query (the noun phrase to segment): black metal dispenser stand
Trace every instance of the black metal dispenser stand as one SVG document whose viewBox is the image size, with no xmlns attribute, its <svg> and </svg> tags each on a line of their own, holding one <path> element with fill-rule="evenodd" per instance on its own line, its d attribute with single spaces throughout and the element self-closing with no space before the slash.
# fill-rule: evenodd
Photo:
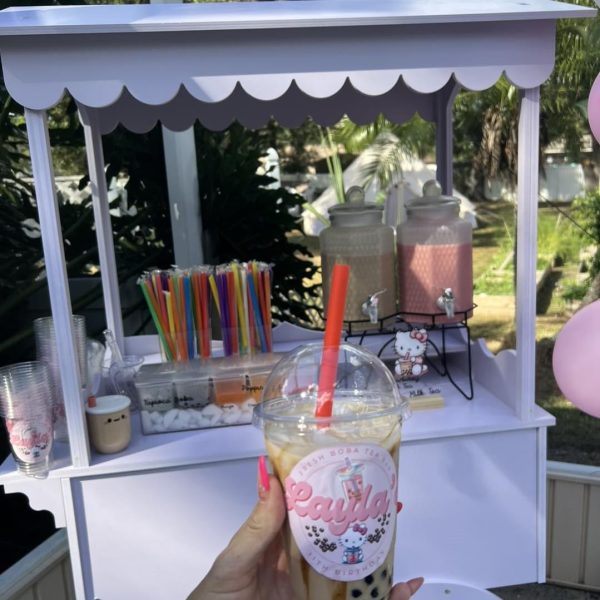
<svg viewBox="0 0 600 600">
<path fill-rule="evenodd" d="M 345 341 L 349 341 L 362 345 L 366 337 L 373 336 L 391 336 L 383 344 L 376 354 L 380 357 L 388 346 L 394 341 L 396 332 L 406 330 L 418 326 L 429 331 L 441 331 L 441 344 L 437 344 L 429 337 L 428 342 L 435 351 L 439 361 L 439 365 L 429 357 L 425 357 L 429 365 L 442 377 L 446 377 L 459 393 L 468 400 L 473 400 L 474 394 L 472 371 L 471 337 L 468 319 L 476 307 L 474 303 L 469 309 L 455 313 L 461 319 L 451 324 L 440 322 L 447 314 L 443 312 L 435 313 L 415 313 L 399 312 L 379 318 L 376 325 L 367 320 L 356 320 L 344 322 L 346 328 Z M 466 341 L 467 370 L 468 384 L 465 389 L 454 378 L 448 362 L 447 349 L 447 332 L 452 330 L 465 330 L 465 335 L 461 337 Z M 410 322 L 406 320 L 410 317 Z"/>
</svg>

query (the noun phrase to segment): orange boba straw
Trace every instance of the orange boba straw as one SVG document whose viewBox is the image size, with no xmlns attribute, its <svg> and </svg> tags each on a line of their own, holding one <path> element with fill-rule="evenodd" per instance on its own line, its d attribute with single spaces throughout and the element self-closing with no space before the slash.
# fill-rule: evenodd
<svg viewBox="0 0 600 600">
<path fill-rule="evenodd" d="M 315 412 L 315 417 L 331 417 L 333 406 L 333 394 L 336 377 L 340 339 L 342 331 L 343 320 L 350 269 L 349 265 L 335 264 L 333 269 L 330 294 L 327 309 L 327 318 L 324 338 Z"/>
</svg>

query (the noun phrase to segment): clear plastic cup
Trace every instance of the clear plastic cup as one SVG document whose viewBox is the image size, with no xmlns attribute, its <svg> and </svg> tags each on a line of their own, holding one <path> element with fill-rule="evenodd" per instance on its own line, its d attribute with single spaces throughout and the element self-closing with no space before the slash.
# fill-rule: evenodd
<svg viewBox="0 0 600 600">
<path fill-rule="evenodd" d="M 53 409 L 54 433 L 56 441 L 68 441 L 68 435 L 58 357 L 59 353 L 57 345 L 53 317 L 43 317 L 34 320 L 33 325 L 36 344 L 36 357 L 38 361 L 44 362 L 48 366 L 53 392 Z M 72 324 L 76 345 L 78 362 L 82 386 L 86 385 L 87 376 L 86 325 L 85 317 L 81 315 L 72 315 Z"/>
<path fill-rule="evenodd" d="M 116 394 L 127 396 L 131 401 L 131 410 L 136 411 L 140 405 L 140 398 L 135 383 L 135 378 L 144 361 L 144 357 L 136 355 L 127 355 L 122 357 L 122 362 L 113 362 L 110 366 L 109 373 L 112 385 Z"/>
<path fill-rule="evenodd" d="M 254 409 L 254 423 L 263 430 L 270 462 L 286 493 L 288 512 L 284 537 L 294 593 L 297 600 L 331 600 L 339 598 L 388 598 L 392 586 L 397 495 L 397 470 L 402 421 L 409 413 L 391 373 L 375 355 L 362 348 L 346 344 L 340 345 L 332 417 L 314 417 L 322 349 L 321 344 L 309 344 L 282 358 L 267 381 L 262 402 Z"/>
<path fill-rule="evenodd" d="M 46 478 L 50 467 L 53 438 L 53 422 L 52 415 L 53 397 L 48 368 L 44 363 L 33 361 L 6 366 L 0 369 L 0 414 L 4 418 L 9 440 L 10 449 L 19 471 L 29 476 L 40 478 Z"/>
</svg>

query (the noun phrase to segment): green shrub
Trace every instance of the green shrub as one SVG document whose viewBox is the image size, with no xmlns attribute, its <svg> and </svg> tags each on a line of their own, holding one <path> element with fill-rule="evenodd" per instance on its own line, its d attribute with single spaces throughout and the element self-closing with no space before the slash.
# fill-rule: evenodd
<svg viewBox="0 0 600 600">
<path fill-rule="evenodd" d="M 583 299 L 588 289 L 588 285 L 585 283 L 580 283 L 576 281 L 572 280 L 564 280 L 561 284 L 561 297 L 567 302 L 579 301 Z"/>
<path fill-rule="evenodd" d="M 582 240 L 575 227 L 561 213 L 554 217 L 554 214 L 540 211 L 540 215 L 538 227 L 538 256 L 547 262 L 555 260 L 558 264 L 577 263 L 579 259 L 579 254 L 582 244 Z"/>
<path fill-rule="evenodd" d="M 268 187 L 274 180 L 267 175 L 257 175 L 257 167 L 269 144 L 260 131 L 248 131 L 236 123 L 223 132 L 211 132 L 198 124 L 195 129 L 197 144 L 200 199 L 204 232 L 204 254 L 208 262 L 215 264 L 237 259 L 244 261 L 252 258 L 274 264 L 272 296 L 274 317 L 304 325 L 311 325 L 309 305 L 314 305 L 319 293 L 317 286 L 310 283 L 317 269 L 310 260 L 310 254 L 305 245 L 291 241 L 290 234 L 297 233 L 296 239 L 301 239 L 296 219 L 290 211 L 304 203 L 303 198 L 282 188 L 272 189 Z"/>
<path fill-rule="evenodd" d="M 595 190 L 576 200 L 574 204 L 576 217 L 585 231 L 580 234 L 587 246 L 592 241 L 596 246 L 596 251 L 589 265 L 590 280 L 600 273 L 600 190 Z"/>
</svg>

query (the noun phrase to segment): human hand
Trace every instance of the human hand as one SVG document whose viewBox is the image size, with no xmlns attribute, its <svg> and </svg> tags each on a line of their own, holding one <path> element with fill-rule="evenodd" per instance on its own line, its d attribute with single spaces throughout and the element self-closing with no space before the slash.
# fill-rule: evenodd
<svg viewBox="0 0 600 600">
<path fill-rule="evenodd" d="M 234 536 L 227 547 L 217 558 L 208 574 L 188 598 L 188 600 L 291 600 L 293 596 L 282 536 L 282 528 L 286 514 L 283 491 L 277 479 L 268 475 L 262 456 L 259 465 L 259 482 L 258 491 L 259 499 L 251 515 Z M 423 584 L 423 578 L 417 578 L 394 586 L 389 600 L 409 600 Z"/>
<path fill-rule="evenodd" d="M 275 477 L 268 475 L 262 458 L 263 466 L 258 469 L 263 472 L 263 481 L 259 475 L 258 501 L 250 516 L 233 537 L 224 551 L 218 556 L 209 572 L 204 579 L 187 599 L 191 600 L 291 600 L 293 595 L 290 583 L 287 561 L 283 546 L 281 529 L 285 519 L 285 507 L 282 488 Z"/>
</svg>

